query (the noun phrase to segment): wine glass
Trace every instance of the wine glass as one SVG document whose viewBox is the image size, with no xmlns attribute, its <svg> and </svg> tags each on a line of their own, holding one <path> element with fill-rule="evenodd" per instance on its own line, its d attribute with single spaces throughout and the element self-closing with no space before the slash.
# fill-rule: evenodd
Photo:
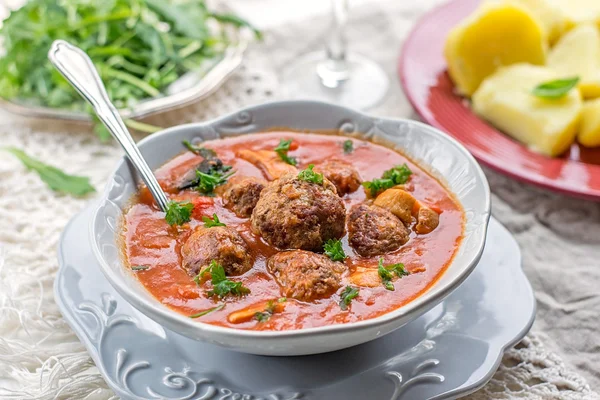
<svg viewBox="0 0 600 400">
<path fill-rule="evenodd" d="M 327 40 L 325 52 L 319 51 L 307 54 L 294 61 L 289 67 L 285 68 L 282 74 L 282 81 L 287 97 L 322 100 L 361 110 L 373 107 L 383 99 L 389 87 L 389 80 L 385 72 L 378 64 L 359 54 L 346 52 L 347 43 L 345 35 L 345 27 L 347 22 L 349 5 L 348 0 L 332 0 L 333 14 L 333 27 Z"/>
</svg>

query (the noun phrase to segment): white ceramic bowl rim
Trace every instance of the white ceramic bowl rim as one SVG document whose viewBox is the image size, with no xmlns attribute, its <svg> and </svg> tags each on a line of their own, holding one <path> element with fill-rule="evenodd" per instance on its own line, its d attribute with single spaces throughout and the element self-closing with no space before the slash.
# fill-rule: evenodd
<svg viewBox="0 0 600 400">
<path fill-rule="evenodd" d="M 113 171 L 98 206 L 94 212 L 90 226 L 90 238 L 93 251 L 100 264 L 107 279 L 127 301 L 144 313 L 154 319 L 153 315 L 158 315 L 173 325 L 182 324 L 190 328 L 200 330 L 209 335 L 221 335 L 221 337 L 260 338 L 270 338 L 295 337 L 316 334 L 337 334 L 361 328 L 383 325 L 395 319 L 413 314 L 417 316 L 427 311 L 460 285 L 474 269 L 483 252 L 491 208 L 490 192 L 487 180 L 481 168 L 471 154 L 456 140 L 444 133 L 430 126 L 414 120 L 372 117 L 343 107 L 322 102 L 298 100 L 299 101 L 277 101 L 244 108 L 228 115 L 204 122 L 179 125 L 160 131 L 141 140 L 138 145 L 142 153 L 159 138 L 187 129 L 198 131 L 212 127 L 221 123 L 234 121 L 234 128 L 244 127 L 234 135 L 261 131 L 253 131 L 254 120 L 260 113 L 270 109 L 289 109 L 295 112 L 318 112 L 324 114 L 333 114 L 350 115 L 360 121 L 356 123 L 347 119 L 342 119 L 338 128 L 341 134 L 360 134 L 360 139 L 369 140 L 370 136 L 387 132 L 381 130 L 382 124 L 403 127 L 420 129 L 425 133 L 435 136 L 445 144 L 456 150 L 467 164 L 468 170 L 483 198 L 479 200 L 480 210 L 466 210 L 465 232 L 469 231 L 469 217 L 473 217 L 477 225 L 470 227 L 475 236 L 469 254 L 469 259 L 462 263 L 463 267 L 459 274 L 450 282 L 439 288 L 440 278 L 426 292 L 407 304 L 380 316 L 362 321 L 309 328 L 279 331 L 258 331 L 230 328 L 199 322 L 166 307 L 156 300 L 152 302 L 137 296 L 120 276 L 114 272 L 105 259 L 97 239 L 96 224 L 104 205 L 109 199 L 112 181 L 127 161 L 124 157 Z M 363 120 L 370 121 L 376 132 L 364 132 L 354 128 Z M 407 152 L 403 153 L 408 156 L 427 171 L 431 166 L 420 162 L 419 157 Z M 178 154 L 174 153 L 155 166 L 148 160 L 151 168 L 155 168 Z M 456 267 L 454 260 L 444 273 L 448 274 L 451 268 Z M 285 123 L 276 123 L 272 127 L 286 127 Z M 451 190 L 460 201 L 461 193 Z M 459 250 L 465 245 L 466 238 L 463 238 Z M 331 127 L 322 127 L 323 131 L 336 129 Z M 301 131 L 302 129 L 291 127 L 290 130 Z M 319 129 L 308 128 L 307 131 L 318 131 Z M 383 139 L 390 140 L 391 136 Z M 432 171 L 435 175 L 435 167 Z"/>
</svg>

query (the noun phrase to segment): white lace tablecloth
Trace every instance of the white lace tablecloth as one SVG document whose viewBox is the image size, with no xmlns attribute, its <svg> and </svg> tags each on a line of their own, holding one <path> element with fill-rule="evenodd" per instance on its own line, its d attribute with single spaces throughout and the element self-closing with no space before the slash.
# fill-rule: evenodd
<svg viewBox="0 0 600 400">
<path fill-rule="evenodd" d="M 600 399 L 587 382 L 597 389 L 600 385 L 600 296 L 600 205 L 539 191 L 486 170 L 492 187 L 494 215 L 512 231 L 522 248 L 525 270 L 535 289 L 538 302 L 538 316 L 532 332 L 519 344 L 505 354 L 502 364 L 491 382 L 467 399 Z M 80 210 L 87 200 L 53 194 L 33 173 L 28 172 L 8 154 L 0 152 L 0 399 L 105 399 L 114 397 L 97 371 L 83 346 L 62 318 L 53 299 L 52 286 L 57 267 L 56 250 L 59 234 L 71 216 Z M 243 106 L 280 98 L 281 93 L 275 72 L 302 52 L 319 48 L 327 20 L 320 16 L 308 23 L 294 14 L 296 20 L 274 28 L 270 5 L 281 7 L 281 0 L 239 0 L 232 5 L 247 14 L 260 7 L 254 16 L 258 24 L 269 28 L 265 42 L 252 48 L 246 63 L 214 96 L 193 106 L 148 121 L 165 126 L 211 118 Z M 87 127 L 49 121 L 26 121 L 0 112 L 0 146 L 16 146 L 71 173 L 90 176 L 99 192 L 121 152 L 115 145 L 101 145 Z M 439 0 L 414 1 L 378 2 L 355 8 L 349 34 L 352 48 L 380 62 L 391 76 L 395 76 L 396 61 L 402 41 L 418 16 Z M 372 112 L 379 115 L 414 117 L 396 79 L 386 101 Z M 308 0 L 316 5 L 325 0 Z"/>
</svg>

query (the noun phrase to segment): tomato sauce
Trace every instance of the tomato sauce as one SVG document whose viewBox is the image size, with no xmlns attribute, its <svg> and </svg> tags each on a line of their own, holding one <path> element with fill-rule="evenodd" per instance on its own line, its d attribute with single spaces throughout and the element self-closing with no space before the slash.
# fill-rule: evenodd
<svg viewBox="0 0 600 400">
<path fill-rule="evenodd" d="M 201 322 L 241 329 L 260 330 L 288 330 L 351 322 L 373 318 L 402 306 L 421 294 L 439 278 L 451 261 L 459 246 L 463 233 L 463 209 L 441 183 L 398 152 L 374 143 L 353 139 L 354 149 L 349 155 L 343 152 L 343 142 L 349 138 L 340 136 L 277 131 L 204 142 L 202 146 L 215 150 L 224 164 L 232 165 L 237 175 L 264 177 L 260 169 L 236 155 L 240 149 L 261 150 L 273 150 L 282 138 L 294 140 L 289 156 L 297 157 L 299 170 L 328 159 L 336 158 L 352 164 L 360 174 L 363 181 L 380 178 L 383 172 L 398 164 L 406 163 L 413 172 L 407 187 L 418 200 L 441 213 L 439 226 L 430 234 L 418 235 L 412 230 L 410 240 L 397 251 L 380 256 L 369 258 L 358 256 L 348 244 L 347 234 L 342 241 L 345 252 L 349 257 L 344 261 L 348 269 L 343 278 L 342 287 L 332 297 L 309 302 L 287 299 L 282 310 L 273 314 L 267 321 L 260 322 L 253 318 L 241 323 L 232 323 L 227 319 L 231 313 L 252 307 L 281 297 L 279 285 L 266 268 L 266 259 L 278 251 L 251 231 L 249 219 L 238 217 L 224 206 L 219 196 L 209 197 L 191 189 L 180 191 L 173 189 L 175 180 L 201 162 L 203 158 L 191 152 L 183 152 L 157 170 L 155 175 L 172 200 L 189 200 L 195 204 L 191 223 L 179 227 L 170 227 L 165 220 L 165 214 L 158 210 L 147 190 L 143 187 L 134 200 L 124 219 L 122 232 L 126 265 L 133 266 L 144 265 L 149 269 L 131 271 L 156 299 L 175 311 L 188 316 L 225 304 L 222 308 L 195 319 Z M 235 281 L 241 281 L 252 292 L 244 297 L 230 296 L 222 299 L 207 296 L 206 292 L 212 288 L 210 281 L 197 285 L 181 266 L 180 248 L 196 226 L 201 225 L 202 216 L 211 216 L 217 214 L 222 222 L 237 230 L 246 241 L 255 259 L 253 268 L 241 276 L 229 277 Z M 340 294 L 349 281 L 349 276 L 359 268 L 376 268 L 381 256 L 386 264 L 403 263 L 412 274 L 393 280 L 395 291 L 386 290 L 383 285 L 373 288 L 361 287 L 359 294 L 345 311 L 339 306 Z M 351 206 L 367 200 L 364 190 L 360 189 L 343 197 L 347 212 Z"/>
</svg>

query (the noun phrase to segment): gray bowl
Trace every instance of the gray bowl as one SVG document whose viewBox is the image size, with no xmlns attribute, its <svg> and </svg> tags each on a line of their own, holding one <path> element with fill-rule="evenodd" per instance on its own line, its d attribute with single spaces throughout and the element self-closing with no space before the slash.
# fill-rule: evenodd
<svg viewBox="0 0 600 400">
<path fill-rule="evenodd" d="M 410 303 L 384 315 L 359 322 L 280 332 L 239 330 L 198 322 L 169 309 L 154 298 L 122 263 L 118 242 L 119 231 L 123 210 L 136 190 L 139 179 L 132 166 L 124 158 L 118 165 L 107 186 L 90 225 L 92 248 L 108 280 L 125 299 L 140 311 L 166 328 L 191 338 L 205 341 L 247 353 L 269 355 L 302 355 L 326 352 L 345 348 L 369 341 L 391 332 L 430 310 L 461 284 L 474 269 L 483 252 L 490 210 L 490 191 L 485 175 L 475 160 L 465 148 L 454 139 L 434 128 L 412 120 L 371 117 L 343 107 L 312 101 L 291 101 L 270 103 L 246 108 L 226 116 L 210 121 L 173 127 L 148 137 L 139 143 L 140 151 L 154 170 L 182 151 L 181 141 L 186 140 L 209 140 L 285 127 L 295 131 L 333 131 L 346 135 L 387 143 L 439 178 L 461 203 L 465 212 L 465 226 L 464 237 L 455 257 L 445 273 L 429 290 Z"/>
</svg>

